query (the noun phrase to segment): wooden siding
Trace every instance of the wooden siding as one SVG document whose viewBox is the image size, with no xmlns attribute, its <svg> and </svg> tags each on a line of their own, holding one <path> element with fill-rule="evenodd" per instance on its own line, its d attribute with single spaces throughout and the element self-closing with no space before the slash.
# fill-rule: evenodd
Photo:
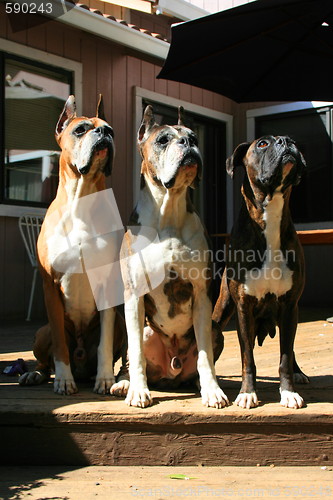
<svg viewBox="0 0 333 500">
<path fill-rule="evenodd" d="M 111 182 L 123 220 L 125 224 L 133 208 L 133 146 L 135 139 L 133 132 L 134 108 L 133 88 L 136 86 L 184 101 L 185 109 L 188 102 L 232 115 L 234 119 L 234 146 L 246 140 L 246 109 L 265 106 L 265 102 L 248 105 L 238 105 L 229 99 L 215 93 L 180 83 L 155 79 L 163 62 L 140 54 L 135 48 L 131 50 L 124 47 L 56 21 L 50 21 L 37 26 L 28 26 L 29 18 L 25 20 L 25 27 L 21 31 L 13 32 L 4 11 L 4 4 L 0 4 L 0 51 L 2 38 L 16 42 L 27 47 L 31 47 L 81 63 L 83 71 L 83 113 L 89 117 L 95 113 L 98 93 L 103 93 L 107 118 L 115 130 L 116 156 Z M 29 299 L 32 274 L 32 270 L 18 231 L 18 220 L 14 217 L 0 217 L 0 318 L 25 318 Z M 118 8 L 113 14 L 118 18 L 126 17 L 126 21 L 169 37 L 170 24 L 171 20 L 161 16 L 150 16 L 137 12 L 129 14 Z M 308 272 L 308 285 L 305 294 L 307 303 L 329 303 L 331 299 L 325 288 L 321 286 L 314 297 L 312 291 L 318 280 Z M 43 294 L 39 277 L 36 289 L 36 297 L 33 309 L 32 318 L 43 316 Z M 235 186 L 235 213 L 237 213 L 240 200 L 239 181 L 237 172 Z M 317 252 L 328 252 L 329 248 L 323 249 L 316 247 L 316 255 L 308 255 L 309 262 L 325 262 L 316 258 Z M 306 253 L 313 251 L 308 247 Z"/>
<path fill-rule="evenodd" d="M 89 116 L 95 113 L 97 94 L 102 93 L 104 97 L 106 114 L 115 131 L 116 145 L 117 151 L 112 180 L 112 184 L 119 204 L 122 217 L 126 220 L 130 213 L 133 204 L 131 184 L 132 174 L 132 148 L 134 138 L 132 133 L 134 105 L 133 98 L 133 86 L 137 86 L 166 95 L 219 111 L 234 114 L 236 105 L 230 100 L 214 93 L 184 84 L 156 79 L 156 75 L 160 70 L 162 62 L 144 59 L 142 54 L 131 52 L 124 47 L 115 44 L 108 41 L 72 28 L 56 21 L 49 21 L 41 25 L 30 27 L 23 31 L 13 33 L 9 22 L 0 24 L 0 37 L 1 37 L 82 63 L 83 71 L 83 113 Z M 124 180 L 124 172 L 126 172 L 126 184 Z"/>
<path fill-rule="evenodd" d="M 30 295 L 33 272 L 29 259 L 19 232 L 18 223 L 18 219 L 14 217 L 0 217 L 0 270 L 1 274 L 0 285 L 0 316 L 1 320 L 8 319 L 19 319 L 26 318 L 27 314 Z M 37 318 L 45 318 L 44 302 L 41 279 L 38 274 L 37 278 L 32 311 L 32 319 Z"/>
<path fill-rule="evenodd" d="M 51 21 L 35 26 L 29 26 L 29 19 L 25 20 L 25 29 L 14 33 L 4 13 L 4 5 L 0 4 L 0 37 L 81 63 L 83 74 L 83 114 L 90 116 L 95 114 L 98 93 L 103 93 L 107 118 L 115 130 L 116 155 L 111 182 L 123 220 L 125 224 L 133 208 L 133 143 L 135 139 L 133 132 L 133 119 L 135 106 L 132 87 L 136 86 L 233 115 L 235 104 L 228 99 L 213 93 L 183 84 L 155 79 L 162 65 L 162 61 L 143 56 L 138 51 L 132 50 L 68 26 L 57 21 Z M 17 227 L 18 220 L 14 217 L 0 217 L 0 271 L 2 278 L 0 282 L 0 317 L 25 317 L 29 296 L 32 272 Z M 171 19 L 161 16 L 157 18 L 140 13 L 132 12 L 131 18 L 126 20 L 164 36 L 169 35 Z M 37 285 L 33 317 L 41 314 L 43 301 L 40 279 Z M 105 3 L 108 12 L 116 17 L 124 17 L 124 11 L 118 8 L 112 13 Z"/>
</svg>

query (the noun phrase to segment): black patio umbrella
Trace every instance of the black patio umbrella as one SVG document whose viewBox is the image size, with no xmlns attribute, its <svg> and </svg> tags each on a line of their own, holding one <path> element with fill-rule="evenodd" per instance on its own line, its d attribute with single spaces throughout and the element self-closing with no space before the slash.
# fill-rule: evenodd
<svg viewBox="0 0 333 500">
<path fill-rule="evenodd" d="M 229 97 L 238 102 L 271 101 L 307 101 L 312 100 L 333 101 L 333 0 L 258 0 L 225 11 L 173 26 L 171 45 L 165 64 L 157 77 L 186 83 L 213 91 Z"/>
</svg>

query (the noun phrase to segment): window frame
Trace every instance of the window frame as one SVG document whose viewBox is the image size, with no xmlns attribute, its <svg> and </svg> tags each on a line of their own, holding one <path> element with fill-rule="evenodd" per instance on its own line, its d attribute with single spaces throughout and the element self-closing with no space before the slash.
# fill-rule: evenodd
<svg viewBox="0 0 333 500">
<path fill-rule="evenodd" d="M 290 113 L 305 110 L 311 110 L 320 109 L 326 113 L 326 129 L 332 141 L 333 137 L 333 102 L 311 101 L 298 101 L 279 105 L 268 106 L 249 110 L 246 112 L 247 122 L 247 140 L 251 142 L 255 139 L 255 132 L 256 118 L 262 117 L 264 116 L 285 113 Z M 329 229 L 333 229 L 333 220 L 329 220 L 327 221 L 319 221 L 303 223 L 295 223 L 296 230 L 308 230 Z"/>
<path fill-rule="evenodd" d="M 4 73 L 4 67 L 6 58 L 24 62 L 28 64 L 30 63 L 37 68 L 53 69 L 57 72 L 72 73 L 72 80 L 70 84 L 70 93 L 75 95 L 76 102 L 78 113 L 81 113 L 82 105 L 82 64 L 78 62 L 44 52 L 40 50 L 18 44 L 7 40 L 1 39 L 0 62 L 0 69 L 2 76 Z M 4 173 L 0 177 L 0 216 L 18 217 L 29 212 L 36 214 L 44 215 L 48 208 L 38 203 L 4 199 Z M 4 123 L 5 113 L 5 85 L 1 81 L 0 92 L 0 117 L 1 123 Z M 2 132 L 0 135 L 0 145 L 2 169 L 4 172 L 4 127 L 2 127 Z"/>
</svg>

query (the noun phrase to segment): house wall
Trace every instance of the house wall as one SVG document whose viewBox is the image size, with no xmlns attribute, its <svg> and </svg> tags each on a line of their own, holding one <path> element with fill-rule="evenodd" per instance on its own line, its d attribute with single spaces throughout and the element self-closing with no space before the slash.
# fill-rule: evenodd
<svg viewBox="0 0 333 500">
<path fill-rule="evenodd" d="M 135 139 L 133 125 L 135 102 L 133 92 L 135 86 L 233 115 L 235 111 L 235 104 L 230 100 L 219 95 L 184 84 L 155 79 L 162 65 L 162 61 L 152 59 L 148 57 L 144 59 L 140 53 L 68 26 L 57 21 L 51 21 L 34 27 L 27 24 L 26 29 L 14 33 L 7 18 L 3 13 L 4 5 L 0 3 L 0 51 L 2 38 L 78 62 L 82 63 L 82 111 L 85 116 L 93 116 L 96 112 L 97 94 L 103 93 L 106 116 L 115 131 L 116 155 L 111 182 L 123 222 L 127 221 L 133 207 L 133 146 Z M 31 284 L 32 270 L 19 234 L 17 217 L 0 217 L 0 276 L 0 318 L 25 317 L 27 309 Z M 38 281 L 32 317 L 40 317 L 44 310 L 41 284 Z M 166 19 L 163 27 L 163 15 L 158 20 L 159 26 L 144 25 L 146 29 L 162 28 L 168 33 L 170 20 Z M 132 21 L 145 23 L 149 21 L 145 15 L 135 13 Z"/>
<path fill-rule="evenodd" d="M 133 129 L 135 103 L 133 93 L 135 86 L 232 115 L 234 119 L 234 146 L 246 140 L 246 110 L 262 106 L 266 103 L 259 103 L 248 105 L 238 105 L 229 99 L 214 93 L 184 84 L 155 79 L 162 65 L 162 61 L 146 57 L 137 51 L 128 49 L 124 47 L 56 21 L 51 21 L 34 27 L 27 25 L 25 29 L 14 33 L 4 13 L 4 4 L 0 4 L 0 51 L 2 38 L 77 62 L 82 63 L 82 113 L 88 116 L 94 116 L 98 94 L 103 93 L 107 118 L 114 128 L 116 145 L 116 157 L 111 181 L 123 222 L 127 221 L 133 207 L 133 145 L 135 141 L 135 133 Z M 17 217 L 0 217 L 0 318 L 22 318 L 26 316 L 31 284 L 32 270 L 19 234 Z M 318 254 L 326 256 L 330 249 L 308 248 L 306 252 L 309 270 L 307 284 L 303 301 L 309 304 L 329 304 L 331 298 L 320 285 L 323 267 L 319 265 Z M 163 16 L 149 16 L 141 13 L 133 12 L 127 21 L 168 37 L 171 20 Z M 32 317 L 39 318 L 45 315 L 41 283 L 38 277 Z M 240 201 L 240 187 L 241 178 L 237 175 L 235 180 L 234 201 L 234 213 L 238 212 Z M 118 18 L 126 17 L 122 8 L 116 11 L 108 12 Z"/>
</svg>

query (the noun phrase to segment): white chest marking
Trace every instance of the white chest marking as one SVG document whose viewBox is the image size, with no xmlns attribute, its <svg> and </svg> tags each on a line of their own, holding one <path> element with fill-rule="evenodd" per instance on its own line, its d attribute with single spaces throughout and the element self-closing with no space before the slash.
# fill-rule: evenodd
<svg viewBox="0 0 333 500">
<path fill-rule="evenodd" d="M 96 310 L 96 306 L 86 272 L 81 274 L 64 274 L 60 280 L 64 296 L 65 309 L 68 315 L 75 325 L 77 331 L 87 326 L 91 320 Z"/>
<path fill-rule="evenodd" d="M 181 336 L 185 334 L 193 324 L 193 304 L 192 297 L 178 305 L 177 312 L 173 318 L 169 313 L 171 304 L 164 290 L 164 286 L 172 279 L 180 279 L 185 282 L 193 284 L 194 294 L 199 290 L 207 290 L 207 279 L 209 274 L 208 261 L 209 252 L 201 223 L 196 214 L 186 214 L 184 225 L 174 235 L 174 228 L 168 227 L 159 231 L 152 229 L 151 212 L 144 211 L 139 214 L 143 225 L 138 228 L 143 237 L 139 238 L 135 234 L 135 227 L 131 228 L 129 238 L 131 243 L 132 255 L 121 259 L 122 270 L 126 294 L 138 296 L 142 296 L 148 293 L 153 299 L 157 309 L 153 319 L 156 324 L 167 334 Z"/>
<path fill-rule="evenodd" d="M 88 324 L 96 311 L 96 307 L 93 295 L 85 269 L 85 263 L 82 256 L 89 251 L 89 242 L 90 238 L 89 227 L 80 219 L 75 217 L 72 210 L 65 208 L 61 211 L 52 214 L 53 234 L 47 239 L 48 251 L 48 258 L 53 268 L 59 275 L 59 279 L 63 293 L 65 310 L 74 324 L 77 330 L 79 330 Z"/>
<path fill-rule="evenodd" d="M 267 245 L 264 262 L 261 268 L 255 268 L 246 272 L 245 287 L 245 292 L 249 295 L 254 296 L 259 300 L 263 298 L 268 292 L 274 294 L 278 297 L 283 295 L 291 289 L 293 272 L 287 267 L 287 263 L 281 251 L 280 230 L 283 207 L 284 203 L 283 194 L 280 192 L 276 192 L 271 200 L 267 205 L 265 209 L 264 218 L 266 225 L 264 232 L 266 239 Z"/>
</svg>

